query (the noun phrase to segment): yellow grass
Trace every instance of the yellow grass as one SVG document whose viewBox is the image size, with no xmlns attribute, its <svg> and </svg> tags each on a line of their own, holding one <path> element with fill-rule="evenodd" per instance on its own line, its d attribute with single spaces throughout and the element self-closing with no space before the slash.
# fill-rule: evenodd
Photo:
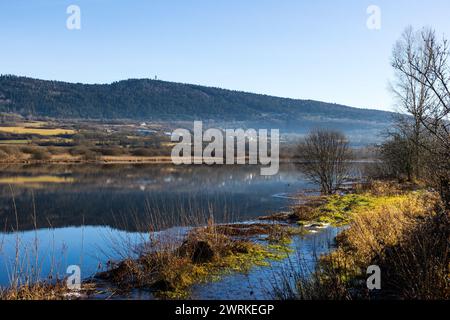
<svg viewBox="0 0 450 320">
<path fill-rule="evenodd" d="M 12 184 L 21 185 L 25 184 L 42 183 L 70 183 L 74 182 L 74 179 L 70 177 L 62 177 L 46 175 L 45 175 L 40 176 L 28 177 L 21 176 L 4 178 L 0 178 L 0 184 Z"/>
<path fill-rule="evenodd" d="M 25 122 L 17 122 L 16 124 L 17 126 L 32 127 L 36 127 L 36 128 L 45 126 L 49 124 L 48 122 L 42 121 L 27 121 Z"/>
<path fill-rule="evenodd" d="M 382 201 L 377 201 L 372 205 L 359 208 L 358 213 L 353 216 L 349 227 L 337 236 L 337 249 L 321 258 L 315 280 L 317 285 L 312 292 L 319 299 L 348 299 L 362 297 L 370 297 L 365 287 L 365 281 L 358 282 L 358 279 L 366 279 L 365 271 L 369 265 L 378 265 L 385 273 L 382 281 L 386 294 L 394 292 L 396 296 L 402 299 L 448 299 L 449 292 L 448 273 L 448 260 L 447 256 L 448 248 L 446 233 L 448 229 L 448 221 L 444 214 L 438 212 L 439 198 L 437 194 L 427 191 L 410 191 L 401 194 L 381 196 Z"/>
<path fill-rule="evenodd" d="M 3 144 L 8 144 L 6 145 L 15 144 L 28 144 L 29 142 L 29 140 L 0 140 L 0 145 Z"/>
<path fill-rule="evenodd" d="M 28 126 L 27 127 L 23 126 L 13 126 L 11 127 L 0 127 L 0 132 L 3 132 L 17 134 L 34 134 L 46 136 L 50 136 L 66 134 L 74 134 L 76 131 L 69 129 L 56 128 L 52 129 L 38 128 L 32 128 Z"/>
<path fill-rule="evenodd" d="M 172 147 L 176 145 L 176 143 L 170 142 L 164 142 L 160 144 L 164 147 Z"/>
</svg>

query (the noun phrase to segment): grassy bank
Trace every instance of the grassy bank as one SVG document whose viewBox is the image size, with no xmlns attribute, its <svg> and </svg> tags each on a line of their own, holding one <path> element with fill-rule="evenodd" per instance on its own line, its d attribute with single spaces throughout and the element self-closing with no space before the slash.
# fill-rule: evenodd
<svg viewBox="0 0 450 320">
<path fill-rule="evenodd" d="M 304 216 L 314 220 L 331 222 L 337 224 L 349 221 L 349 226 L 336 238 L 337 248 L 332 252 L 319 258 L 316 269 L 312 276 L 299 273 L 296 288 L 286 287 L 278 289 L 281 298 L 318 299 L 448 299 L 450 295 L 449 278 L 449 247 L 450 233 L 449 214 L 441 208 L 438 196 L 431 192 L 393 184 L 376 183 L 366 190 L 361 190 L 356 194 L 340 196 L 332 196 L 329 200 L 310 211 L 309 215 L 305 215 L 305 210 L 300 210 Z M 368 291 L 366 284 L 366 268 L 371 265 L 378 265 L 381 270 L 381 290 Z"/>
</svg>

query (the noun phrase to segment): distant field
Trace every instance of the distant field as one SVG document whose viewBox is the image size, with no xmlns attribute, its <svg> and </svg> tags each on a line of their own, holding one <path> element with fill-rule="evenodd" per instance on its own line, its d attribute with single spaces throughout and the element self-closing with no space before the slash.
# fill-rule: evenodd
<svg viewBox="0 0 450 320">
<path fill-rule="evenodd" d="M 70 177 L 62 177 L 46 175 L 41 175 L 43 176 L 28 177 L 24 177 L 20 176 L 16 177 L 0 178 L 0 184 L 22 184 L 43 183 L 70 183 L 74 182 L 74 179 Z"/>
<path fill-rule="evenodd" d="M 8 127 L 2 126 L 4 127 L 0 127 L 0 132 L 3 132 L 17 134 L 35 134 L 45 136 L 53 136 L 67 134 L 74 134 L 77 132 L 73 130 L 58 128 L 50 129 L 34 127 L 33 128 L 22 126 L 16 126 Z"/>
<path fill-rule="evenodd" d="M 29 142 L 29 140 L 0 140 L 0 145 L 18 144 L 28 144 Z"/>
<path fill-rule="evenodd" d="M 49 122 L 41 121 L 27 121 L 23 122 L 18 122 L 17 121 L 16 126 L 35 127 L 41 127 L 45 126 L 49 124 Z"/>
</svg>

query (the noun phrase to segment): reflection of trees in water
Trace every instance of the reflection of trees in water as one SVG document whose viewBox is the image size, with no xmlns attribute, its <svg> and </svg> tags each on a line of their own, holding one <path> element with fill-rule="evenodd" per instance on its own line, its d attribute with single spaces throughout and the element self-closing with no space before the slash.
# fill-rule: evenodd
<svg viewBox="0 0 450 320">
<path fill-rule="evenodd" d="M 30 230 L 34 228 L 32 216 L 34 199 L 38 228 L 90 225 L 105 225 L 129 231 L 147 231 L 182 225 L 204 224 L 211 215 L 218 222 L 227 222 L 259 215 L 278 208 L 280 200 L 267 201 L 271 192 L 277 190 L 267 190 L 266 184 L 258 183 L 268 178 L 259 176 L 259 168 L 247 166 L 241 167 L 188 167 L 154 166 L 97 166 L 86 168 L 82 166 L 35 166 L 23 168 L 11 167 L 1 173 L 2 176 L 49 174 L 49 169 L 53 175 L 70 175 L 78 182 L 71 184 L 53 184 L 40 188 L 13 186 L 20 230 Z M 0 189 L 0 227 L 11 232 L 16 223 L 9 186 L 2 185 Z"/>
<path fill-rule="evenodd" d="M 164 229 L 172 226 L 195 225 L 205 224 L 211 216 L 218 222 L 236 221 L 241 217 L 241 212 L 246 212 L 245 216 L 249 215 L 249 210 L 254 210 L 251 204 L 259 201 L 246 194 L 216 193 L 181 193 L 159 192 L 155 193 L 123 192 L 118 193 L 103 191 L 93 193 L 89 192 L 57 193 L 52 192 L 34 193 L 34 204 L 36 208 L 37 228 L 43 228 L 88 225 L 105 225 L 129 231 L 147 231 Z M 29 230 L 34 228 L 34 223 L 32 219 L 33 205 L 33 195 L 28 192 L 15 199 L 18 215 L 18 222 L 20 230 Z M 0 216 L 2 226 L 8 231 L 12 231 L 16 224 L 12 201 L 8 205 L 3 203 Z"/>
<path fill-rule="evenodd" d="M 240 184 L 244 181 L 263 181 L 271 177 L 260 176 L 260 168 L 256 166 L 177 166 L 167 165 L 24 165 L 0 166 L 0 177 L 51 175 L 74 178 L 74 185 L 79 185 L 84 190 L 88 187 L 106 187 L 123 189 L 128 188 L 149 189 L 156 190 L 169 187 L 175 187 L 179 190 L 190 191 L 194 189 L 209 188 L 221 188 L 235 184 Z M 48 190 L 52 188 L 59 189 L 64 188 L 63 184 L 49 184 L 44 187 Z M 5 195 L 4 188 L 0 188 L 1 195 Z"/>
</svg>

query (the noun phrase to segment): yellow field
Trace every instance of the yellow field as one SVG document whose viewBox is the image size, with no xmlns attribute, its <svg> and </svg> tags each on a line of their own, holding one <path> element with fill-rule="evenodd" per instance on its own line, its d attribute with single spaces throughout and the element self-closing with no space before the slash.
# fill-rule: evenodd
<svg viewBox="0 0 450 320">
<path fill-rule="evenodd" d="M 74 182 L 74 179 L 70 177 L 61 177 L 55 176 L 44 175 L 40 176 L 28 177 L 20 176 L 16 177 L 0 178 L 0 184 L 18 184 L 22 185 L 23 184 L 46 183 L 70 183 Z"/>
<path fill-rule="evenodd" d="M 0 132 L 4 132 L 16 134 L 34 134 L 46 136 L 52 136 L 66 134 L 74 134 L 75 132 L 74 130 L 58 128 L 53 129 L 37 128 L 33 128 L 22 126 L 14 126 L 12 127 L 0 127 Z"/>
<path fill-rule="evenodd" d="M 28 144 L 29 142 L 29 140 L 0 140 L 0 145 L 5 144 Z"/>
<path fill-rule="evenodd" d="M 50 122 L 40 121 L 28 121 L 24 122 L 18 122 L 17 121 L 16 126 L 33 127 L 42 127 L 50 124 L 48 123 Z"/>
</svg>

